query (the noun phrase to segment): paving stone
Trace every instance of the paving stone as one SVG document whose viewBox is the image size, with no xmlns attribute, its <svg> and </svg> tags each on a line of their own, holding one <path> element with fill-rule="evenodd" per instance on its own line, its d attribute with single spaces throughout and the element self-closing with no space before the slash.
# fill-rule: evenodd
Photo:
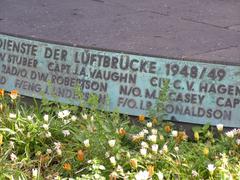
<svg viewBox="0 0 240 180">
<path fill-rule="evenodd" d="M 240 26 L 240 1 L 236 0 L 214 0 L 210 1 L 192 0 L 123 0 L 119 1 L 115 0 L 55 0 L 0 0 L 0 32 L 18 34 L 48 40 L 78 44 L 82 45 L 116 50 L 129 51 L 138 53 L 183 58 L 181 57 L 195 58 L 199 58 L 207 60 L 212 59 L 219 61 L 228 61 L 234 63 L 240 63 Z"/>
</svg>

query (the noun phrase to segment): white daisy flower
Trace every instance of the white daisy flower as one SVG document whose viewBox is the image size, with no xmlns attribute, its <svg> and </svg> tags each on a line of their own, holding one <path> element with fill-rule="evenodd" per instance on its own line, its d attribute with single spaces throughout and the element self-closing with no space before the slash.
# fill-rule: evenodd
<svg viewBox="0 0 240 180">
<path fill-rule="evenodd" d="M 29 116 L 31 115 L 27 116 L 27 118 L 30 122 L 31 121 L 33 120 L 33 116 Z"/>
<path fill-rule="evenodd" d="M 42 127 L 45 128 L 43 129 L 47 131 L 49 128 L 49 124 L 43 124 Z"/>
<path fill-rule="evenodd" d="M 70 111 L 69 110 L 65 110 L 63 111 L 64 117 L 66 117 L 70 115 Z"/>
<path fill-rule="evenodd" d="M 49 118 L 49 115 L 45 114 L 43 117 L 44 121 L 47 122 L 48 122 Z"/>
<path fill-rule="evenodd" d="M 18 116 L 16 114 L 12 113 L 10 113 L 9 116 L 10 118 L 14 119 Z"/>
<path fill-rule="evenodd" d="M 39 169 L 36 168 L 32 169 L 32 176 L 33 178 L 37 178 L 38 174 L 38 170 Z"/>
<path fill-rule="evenodd" d="M 151 132 L 153 135 L 157 135 L 158 130 L 156 129 L 152 129 Z"/>
<path fill-rule="evenodd" d="M 114 165 L 116 165 L 116 160 L 114 156 L 113 156 L 109 158 L 110 162 Z"/>
<path fill-rule="evenodd" d="M 105 170 L 106 169 L 105 166 L 101 165 L 99 165 L 99 169 L 101 170 Z"/>
<path fill-rule="evenodd" d="M 55 147 L 53 148 L 56 149 L 61 149 L 61 143 L 59 142 L 54 142 Z"/>
<path fill-rule="evenodd" d="M 179 151 L 179 147 L 177 146 L 173 148 L 175 149 L 174 150 L 177 152 Z"/>
<path fill-rule="evenodd" d="M 147 154 L 147 149 L 146 148 L 142 148 L 140 149 L 140 153 L 142 156 L 146 156 Z"/>
<path fill-rule="evenodd" d="M 64 138 L 65 137 L 70 135 L 70 131 L 68 130 L 62 130 L 62 133 L 64 134 Z"/>
<path fill-rule="evenodd" d="M 110 147 L 114 147 L 116 142 L 116 140 L 109 140 L 108 143 Z"/>
<path fill-rule="evenodd" d="M 168 151 L 168 146 L 165 144 L 164 144 L 162 149 L 164 153 L 167 153 Z"/>
<path fill-rule="evenodd" d="M 173 129 L 172 134 L 173 137 L 177 137 L 178 135 L 178 131 L 174 130 Z"/>
<path fill-rule="evenodd" d="M 62 154 L 62 150 L 61 149 L 57 149 L 56 151 L 58 156 L 61 156 Z"/>
<path fill-rule="evenodd" d="M 226 131 L 226 136 L 230 138 L 233 138 L 234 136 L 234 132 L 232 131 L 228 131 L 227 133 Z"/>
<path fill-rule="evenodd" d="M 90 146 L 89 139 L 85 139 L 87 140 L 83 140 L 85 141 L 83 142 L 85 146 L 85 147 L 89 147 Z"/>
<path fill-rule="evenodd" d="M 158 149 L 158 145 L 157 144 L 153 144 L 152 147 L 152 151 L 155 153 L 157 153 Z"/>
<path fill-rule="evenodd" d="M 87 114 L 83 114 L 82 117 L 84 120 L 87 120 L 88 118 Z"/>
<path fill-rule="evenodd" d="M 162 172 L 160 171 L 159 170 L 156 174 L 158 178 L 158 180 L 163 180 L 164 176 Z"/>
<path fill-rule="evenodd" d="M 193 177 L 197 177 L 199 175 L 196 170 L 192 170 L 192 175 Z"/>
<path fill-rule="evenodd" d="M 142 148 L 148 148 L 149 146 L 146 142 L 142 141 L 141 144 Z"/>
<path fill-rule="evenodd" d="M 51 154 L 52 152 L 52 150 L 51 149 L 47 149 L 46 152 L 47 154 Z"/>
<path fill-rule="evenodd" d="M 71 115 L 71 119 L 73 122 L 77 120 L 77 118 L 74 114 L 72 117 Z"/>
<path fill-rule="evenodd" d="M 210 173 L 210 174 L 214 174 L 213 173 L 216 168 L 213 164 L 208 164 L 208 167 L 207 168 Z"/>
<path fill-rule="evenodd" d="M 223 126 L 224 128 L 223 124 L 217 124 L 216 126 L 218 131 L 220 132 L 223 131 Z"/>
<path fill-rule="evenodd" d="M 46 132 L 45 136 L 48 138 L 52 137 L 51 136 L 51 132 L 47 131 L 49 132 Z"/>
<path fill-rule="evenodd" d="M 58 118 L 61 118 L 62 119 L 70 115 L 70 111 L 69 110 L 66 110 L 58 112 Z"/>
<path fill-rule="evenodd" d="M 154 143 L 156 143 L 157 139 L 157 136 L 155 135 L 149 135 L 147 138 L 148 140 Z"/>
<path fill-rule="evenodd" d="M 140 171 L 135 175 L 135 179 L 138 180 L 148 180 L 149 176 L 149 172 L 147 171 Z"/>
<path fill-rule="evenodd" d="M 17 156 L 13 153 L 11 153 L 10 157 L 11 161 L 16 161 L 17 160 Z"/>
<path fill-rule="evenodd" d="M 148 122 L 147 125 L 148 128 L 151 128 L 152 126 L 152 122 Z"/>
</svg>

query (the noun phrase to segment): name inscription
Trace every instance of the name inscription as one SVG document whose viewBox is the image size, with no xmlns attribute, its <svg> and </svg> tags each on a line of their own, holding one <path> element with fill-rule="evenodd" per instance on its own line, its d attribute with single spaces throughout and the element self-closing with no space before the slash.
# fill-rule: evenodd
<svg viewBox="0 0 240 180">
<path fill-rule="evenodd" d="M 23 95 L 39 98 L 43 95 L 49 99 L 72 104 L 79 105 L 79 95 L 76 91 L 76 87 L 80 88 L 83 94 L 83 99 L 87 99 L 90 93 L 95 93 L 99 98 L 99 103 L 108 111 L 113 111 L 117 109 L 122 113 L 133 115 L 145 114 L 147 116 L 149 112 L 155 105 L 161 95 L 164 82 L 168 82 L 169 88 L 166 96 L 168 101 L 164 103 L 162 108 L 166 114 L 165 119 L 172 119 L 174 116 L 178 121 L 202 124 L 209 123 L 213 125 L 221 123 L 229 127 L 240 127 L 240 67 L 236 65 L 213 64 L 204 62 L 188 61 L 137 55 L 117 52 L 70 46 L 35 40 L 31 40 L 7 35 L 0 34 L 0 88 L 7 90 L 17 89 Z"/>
</svg>

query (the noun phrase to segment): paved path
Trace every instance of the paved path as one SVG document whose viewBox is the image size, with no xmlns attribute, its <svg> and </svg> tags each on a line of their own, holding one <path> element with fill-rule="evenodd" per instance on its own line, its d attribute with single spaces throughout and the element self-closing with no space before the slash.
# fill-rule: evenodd
<svg viewBox="0 0 240 180">
<path fill-rule="evenodd" d="M 208 60 L 224 61 L 240 63 L 240 0 L 0 0 L 0 32 L 14 33 L 34 37 L 89 46 L 112 49 L 136 52 L 141 53 L 174 57 L 198 58 Z"/>
</svg>

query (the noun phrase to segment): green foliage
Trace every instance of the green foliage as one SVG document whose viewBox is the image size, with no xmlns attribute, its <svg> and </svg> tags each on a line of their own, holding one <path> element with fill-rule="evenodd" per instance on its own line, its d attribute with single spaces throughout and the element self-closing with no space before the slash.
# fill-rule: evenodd
<svg viewBox="0 0 240 180">
<path fill-rule="evenodd" d="M 111 113 L 102 111 L 98 105 L 98 98 L 91 94 L 86 104 L 90 109 L 83 107 L 61 104 L 51 101 L 44 100 L 39 106 L 36 101 L 34 106 L 28 106 L 22 103 L 20 97 L 14 100 L 7 96 L 1 97 L 1 102 L 2 106 L 0 114 L 0 179 L 52 179 L 56 178 L 61 179 L 65 178 L 86 179 L 135 179 L 142 178 L 147 175 L 145 179 L 160 179 L 163 177 L 169 179 L 236 179 L 240 177 L 240 166 L 239 162 L 240 156 L 240 130 L 233 130 L 225 134 L 219 130 L 219 138 L 213 138 L 212 129 L 209 124 L 202 127 L 194 127 L 192 131 L 197 132 L 199 137 L 194 141 L 188 140 L 187 135 L 184 130 L 178 131 L 174 129 L 172 124 L 167 123 L 160 127 L 148 119 L 140 122 L 139 126 L 133 126 L 127 116 L 123 116 L 116 112 Z M 166 101 L 167 85 L 160 99 L 157 111 L 161 112 L 162 103 Z M 163 116 L 158 116 L 159 121 Z"/>
<path fill-rule="evenodd" d="M 156 118 L 158 119 L 158 123 L 161 124 L 162 124 L 163 119 L 164 121 L 164 116 L 166 115 L 164 110 L 164 106 L 168 101 L 169 84 L 169 81 L 165 80 L 164 82 L 163 80 L 163 86 L 159 92 L 159 96 L 154 106 L 154 107 L 149 110 L 149 116 L 152 118 Z"/>
</svg>

